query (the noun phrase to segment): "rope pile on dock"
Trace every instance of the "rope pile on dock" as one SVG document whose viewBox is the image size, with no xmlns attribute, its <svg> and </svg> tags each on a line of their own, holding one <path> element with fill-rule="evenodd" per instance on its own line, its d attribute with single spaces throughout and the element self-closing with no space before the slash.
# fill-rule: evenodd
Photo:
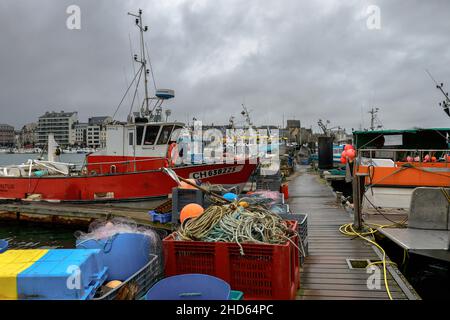
<svg viewBox="0 0 450 320">
<path fill-rule="evenodd" d="M 250 206 L 246 208 L 236 203 L 232 203 L 225 205 L 215 205 L 210 207 L 202 214 L 197 218 L 186 220 L 180 227 L 176 234 L 179 240 L 215 242 L 236 242 L 239 246 L 241 250 L 241 254 L 244 254 L 241 243 L 250 243 L 283 244 L 292 239 L 290 239 L 296 232 L 290 229 L 287 222 L 283 220 L 277 215 L 260 206 Z"/>
</svg>

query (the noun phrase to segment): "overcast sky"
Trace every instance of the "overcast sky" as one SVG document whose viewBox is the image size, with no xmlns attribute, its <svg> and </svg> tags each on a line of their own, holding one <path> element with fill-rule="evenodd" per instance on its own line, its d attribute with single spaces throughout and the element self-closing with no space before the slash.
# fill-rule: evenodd
<svg viewBox="0 0 450 320">
<path fill-rule="evenodd" d="M 151 29 L 144 35 L 149 48 L 157 87 L 174 89 L 177 97 L 165 105 L 172 110 L 171 119 L 185 122 L 195 116 L 207 123 L 226 124 L 231 115 L 242 121 L 241 104 L 245 102 L 255 123 L 281 125 L 283 119 L 300 119 L 303 125 L 318 130 L 317 119 L 330 120 L 332 126 L 341 126 L 349 129 L 369 126 L 369 109 L 373 106 L 380 108 L 379 117 L 385 128 L 448 127 L 450 120 L 437 104 L 443 99 L 424 70 L 429 69 L 435 78 L 450 90 L 450 0 L 417 1 L 305 0 L 151 0 L 134 1 L 113 0 L 0 0 L 0 123 L 8 123 L 20 128 L 23 124 L 34 121 L 46 111 L 78 111 L 80 120 L 85 122 L 89 116 L 112 115 L 134 74 L 130 50 L 130 37 L 134 54 L 138 52 L 138 34 L 133 18 L 127 15 L 128 11 L 144 10 L 144 21 Z M 68 30 L 66 8 L 73 3 L 81 8 L 81 30 Z M 380 9 L 381 24 L 379 30 L 367 28 L 367 7 L 376 4 Z M 125 120 L 130 108 L 131 99 L 127 99 L 118 113 L 117 120 Z M 149 81 L 149 90 L 154 93 L 153 83 Z"/>
</svg>

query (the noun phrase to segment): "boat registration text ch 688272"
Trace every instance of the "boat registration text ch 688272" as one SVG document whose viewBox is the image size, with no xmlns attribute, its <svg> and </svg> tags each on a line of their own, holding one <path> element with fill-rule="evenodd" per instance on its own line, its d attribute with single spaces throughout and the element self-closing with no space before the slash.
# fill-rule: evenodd
<svg viewBox="0 0 450 320">
<path fill-rule="evenodd" d="M 211 177 L 216 176 L 223 175 L 240 172 L 243 168 L 243 164 L 238 166 L 232 166 L 220 168 L 215 168 L 215 169 L 199 171 L 190 173 L 189 178 L 196 179 L 202 179 Z"/>
</svg>

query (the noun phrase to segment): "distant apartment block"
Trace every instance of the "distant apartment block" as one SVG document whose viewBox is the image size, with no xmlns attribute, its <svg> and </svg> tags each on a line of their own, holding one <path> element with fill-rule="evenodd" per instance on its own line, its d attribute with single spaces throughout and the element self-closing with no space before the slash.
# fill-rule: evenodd
<svg viewBox="0 0 450 320">
<path fill-rule="evenodd" d="M 108 116 L 101 116 L 99 117 L 93 117 L 89 118 L 87 129 L 87 147 L 94 148 L 104 148 L 106 145 L 106 125 L 111 122 L 112 122 L 112 118 Z"/>
<path fill-rule="evenodd" d="M 4 146 L 10 147 L 14 146 L 15 142 L 15 130 L 13 126 L 6 124 L 0 124 L 0 146 Z"/>
<path fill-rule="evenodd" d="M 48 139 L 48 134 L 53 133 L 56 141 L 60 146 L 65 146 L 74 145 L 76 137 L 75 132 L 75 125 L 78 121 L 78 116 L 77 112 L 67 112 L 62 111 L 58 112 L 47 112 L 39 118 L 38 125 L 38 146 L 46 146 Z"/>
<path fill-rule="evenodd" d="M 87 145 L 87 135 L 88 123 L 78 123 L 74 125 L 75 133 L 75 144 L 78 146 L 82 147 L 86 147 Z"/>
</svg>

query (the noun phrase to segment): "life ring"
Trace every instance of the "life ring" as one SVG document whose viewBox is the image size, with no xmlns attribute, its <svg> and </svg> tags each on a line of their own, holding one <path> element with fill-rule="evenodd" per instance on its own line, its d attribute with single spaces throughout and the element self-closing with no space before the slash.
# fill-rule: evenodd
<svg viewBox="0 0 450 320">
<path fill-rule="evenodd" d="M 174 142 L 169 145 L 167 155 L 167 159 L 170 167 L 174 167 L 176 162 L 178 158 L 178 147 L 177 143 Z"/>
</svg>

